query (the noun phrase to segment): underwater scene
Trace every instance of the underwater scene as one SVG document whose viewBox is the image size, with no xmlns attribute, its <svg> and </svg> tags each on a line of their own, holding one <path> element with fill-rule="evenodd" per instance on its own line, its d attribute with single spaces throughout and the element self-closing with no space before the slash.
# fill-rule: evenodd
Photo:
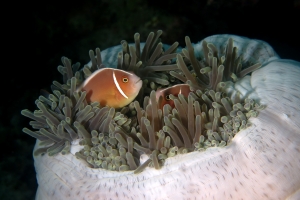
<svg viewBox="0 0 300 200">
<path fill-rule="evenodd" d="M 277 3 L 266 1 L 213 1 L 190 1 L 183 4 L 167 1 L 168 7 L 156 1 L 91 1 L 74 4 L 66 2 L 59 4 L 52 3 L 27 13 L 23 20 L 29 21 L 30 30 L 26 30 L 22 44 L 24 53 L 14 59 L 30 62 L 9 69 L 20 71 L 8 81 L 12 84 L 3 91 L 20 91 L 2 102 L 1 114 L 7 116 L 1 122 L 1 187 L 0 198 L 5 199 L 296 199 L 300 198 L 300 92 L 299 33 L 291 21 L 299 16 L 300 3 L 296 1 Z M 268 9 L 271 3 L 273 10 Z"/>
</svg>

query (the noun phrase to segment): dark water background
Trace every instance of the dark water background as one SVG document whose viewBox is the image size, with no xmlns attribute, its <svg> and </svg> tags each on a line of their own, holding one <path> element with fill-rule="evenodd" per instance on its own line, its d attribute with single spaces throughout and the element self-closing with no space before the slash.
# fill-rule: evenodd
<svg viewBox="0 0 300 200">
<path fill-rule="evenodd" d="M 299 29 L 300 11 L 300 5 L 299 0 L 274 1 L 270 0 L 208 0 L 204 1 L 186 0 L 181 2 L 170 0 L 105 0 L 101 1 L 92 0 L 88 1 L 61 1 L 57 3 L 50 1 L 41 1 L 37 4 L 25 2 L 11 2 L 10 6 L 3 7 L 9 14 L 3 14 L 1 28 L 2 37 L 1 46 L 2 51 L 1 82 L 2 86 L 0 112 L 0 200 L 34 199 L 37 186 L 32 156 L 32 150 L 36 140 L 20 131 L 24 126 L 29 127 L 28 123 L 30 120 L 20 115 L 21 110 L 27 108 L 32 111 L 36 108 L 34 102 L 38 98 L 40 88 L 49 89 L 53 80 L 62 81 L 56 67 L 61 64 L 60 57 L 65 55 L 74 62 L 78 61 L 83 64 L 89 61 L 88 51 L 99 47 L 103 50 L 111 46 L 118 45 L 123 38 L 129 42 L 133 42 L 133 35 L 138 31 L 141 35 L 141 41 L 145 41 L 148 33 L 152 31 L 163 30 L 162 42 L 168 44 L 178 41 L 184 47 L 184 38 L 187 34 L 194 43 L 210 35 L 226 33 L 239 35 L 263 40 L 269 43 L 281 57 L 300 61 L 300 33 Z"/>
</svg>

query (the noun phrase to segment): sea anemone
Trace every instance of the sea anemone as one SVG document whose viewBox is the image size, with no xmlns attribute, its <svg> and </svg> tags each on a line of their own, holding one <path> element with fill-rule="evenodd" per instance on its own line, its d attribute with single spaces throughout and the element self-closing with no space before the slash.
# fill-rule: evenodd
<svg viewBox="0 0 300 200">
<path fill-rule="evenodd" d="M 52 94 L 44 91 L 36 103 L 40 110 L 32 112 L 23 109 L 22 114 L 34 120 L 30 124 L 37 132 L 24 128 L 24 132 L 38 139 L 34 153 L 35 164 L 39 186 L 36 199 L 211 199 L 274 199 L 297 198 L 300 194 L 300 176 L 298 172 L 300 168 L 300 126 L 298 121 L 300 116 L 300 64 L 295 61 L 280 59 L 271 47 L 265 42 L 232 35 L 217 35 L 209 37 L 194 45 L 186 38 L 187 48 L 176 54 L 177 42 L 166 50 L 159 40 L 160 32 L 150 34 L 143 48 L 139 41 L 139 35 L 135 34 L 135 46 L 128 45 L 126 41 L 121 41 L 121 47 L 113 47 L 102 52 L 98 49 L 94 52 L 90 51 L 91 62 L 79 71 L 79 63 L 72 66 L 69 59 L 62 57 L 63 66 L 57 67 L 64 77 L 64 83 L 53 82 Z M 89 104 L 85 101 L 85 92 L 76 92 L 76 87 L 95 70 L 105 66 L 116 66 L 120 69 L 132 71 L 144 79 L 144 85 L 136 101 L 120 109 L 99 106 L 97 102 Z M 182 95 L 175 96 L 169 95 L 175 104 L 175 108 L 165 105 L 162 110 L 158 110 L 155 89 L 175 85 L 183 82 L 188 83 L 192 92 L 186 97 Z M 113 59 L 117 60 L 117 64 L 113 65 Z"/>
</svg>

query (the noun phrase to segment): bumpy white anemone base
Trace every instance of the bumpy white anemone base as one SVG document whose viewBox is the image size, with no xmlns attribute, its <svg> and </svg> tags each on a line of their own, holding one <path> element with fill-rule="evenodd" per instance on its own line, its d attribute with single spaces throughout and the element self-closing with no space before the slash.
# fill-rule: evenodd
<svg viewBox="0 0 300 200">
<path fill-rule="evenodd" d="M 275 60 L 253 73 L 250 80 L 251 92 L 250 96 L 259 98 L 262 104 L 267 105 L 266 109 L 262 110 L 257 118 L 250 119 L 253 125 L 249 128 L 238 133 L 230 145 L 224 148 L 210 148 L 203 152 L 194 152 L 167 159 L 165 164 L 159 171 L 148 167 L 141 173 L 136 175 L 131 172 L 111 172 L 100 169 L 93 169 L 86 167 L 84 163 L 77 159 L 73 154 L 50 157 L 46 155 L 34 157 L 39 187 L 37 192 L 36 199 L 45 200 L 67 200 L 84 199 L 88 200 L 123 199 L 240 199 L 261 199 L 300 199 L 300 78 L 300 63 L 288 60 Z"/>
</svg>

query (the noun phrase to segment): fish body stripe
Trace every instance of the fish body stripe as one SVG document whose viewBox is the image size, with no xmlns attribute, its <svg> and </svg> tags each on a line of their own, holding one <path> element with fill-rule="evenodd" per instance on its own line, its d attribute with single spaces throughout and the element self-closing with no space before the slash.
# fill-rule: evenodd
<svg viewBox="0 0 300 200">
<path fill-rule="evenodd" d="M 121 95 L 127 99 L 128 99 L 128 98 L 121 88 L 120 87 L 120 86 L 116 78 L 115 73 L 113 70 L 113 79 L 116 86 L 118 90 L 121 94 Z"/>
</svg>

